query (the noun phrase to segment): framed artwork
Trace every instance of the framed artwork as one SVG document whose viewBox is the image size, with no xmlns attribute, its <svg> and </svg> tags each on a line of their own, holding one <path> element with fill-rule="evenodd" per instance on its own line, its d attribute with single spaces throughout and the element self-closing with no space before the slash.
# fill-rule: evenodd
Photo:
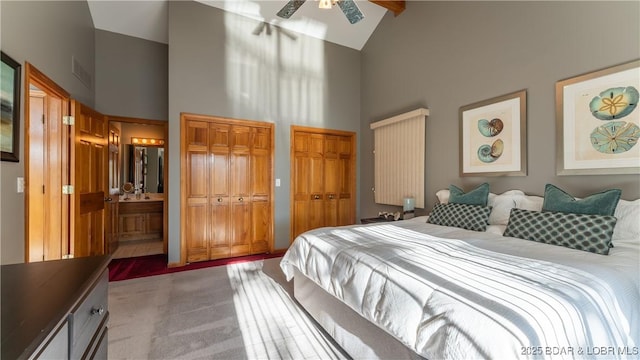
<svg viewBox="0 0 640 360">
<path fill-rule="evenodd" d="M 640 147 L 637 143 L 640 136 L 640 111 L 638 107 L 640 84 L 640 60 L 631 62 L 556 82 L 556 126 L 557 146 L 556 175 L 607 174 L 640 174 Z"/>
<path fill-rule="evenodd" d="M 526 90 L 521 90 L 516 92 L 460 107 L 460 176 L 527 176 L 526 151 Z"/>
<path fill-rule="evenodd" d="M 1 52 L 0 87 L 1 114 L 0 115 L 0 138 L 1 160 L 6 161 L 19 162 L 18 152 L 20 110 L 20 103 L 21 65 L 3 52 Z"/>
</svg>

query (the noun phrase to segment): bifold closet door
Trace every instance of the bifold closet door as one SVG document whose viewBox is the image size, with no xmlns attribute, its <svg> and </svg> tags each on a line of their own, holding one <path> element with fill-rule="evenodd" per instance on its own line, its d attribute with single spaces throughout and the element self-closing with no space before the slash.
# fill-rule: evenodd
<svg viewBox="0 0 640 360">
<path fill-rule="evenodd" d="M 183 141 L 182 158 L 185 164 L 182 174 L 184 182 L 182 186 L 183 196 L 183 242 L 186 255 L 185 262 L 191 262 L 268 252 L 272 250 L 273 234 L 272 188 L 273 184 L 273 124 L 185 114 L 182 120 Z"/>
<path fill-rule="evenodd" d="M 291 240 L 303 232 L 320 227 L 348 225 L 355 223 L 355 174 L 353 170 L 355 166 L 355 133 L 341 131 L 292 126 L 291 145 Z"/>
<path fill-rule="evenodd" d="M 185 165 L 188 176 L 182 179 L 185 183 L 186 190 L 183 197 L 187 205 L 182 208 L 184 214 L 183 230 L 187 241 L 187 262 L 205 261 L 209 259 L 210 233 L 209 185 L 207 181 L 210 173 L 209 162 L 209 123 L 200 121 L 189 121 L 186 126 L 183 157 L 185 161 Z"/>
</svg>

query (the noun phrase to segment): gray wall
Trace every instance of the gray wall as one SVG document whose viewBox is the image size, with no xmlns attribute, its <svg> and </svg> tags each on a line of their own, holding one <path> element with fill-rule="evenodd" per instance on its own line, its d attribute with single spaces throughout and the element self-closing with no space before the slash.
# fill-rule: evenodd
<svg viewBox="0 0 640 360">
<path fill-rule="evenodd" d="M 556 81 L 640 58 L 640 2 L 407 2 L 407 10 L 396 18 L 387 14 L 362 51 L 362 103 L 361 154 L 368 154 L 374 147 L 369 123 L 422 106 L 430 108 L 427 124 L 426 186 L 427 210 L 435 203 L 435 192 L 454 184 L 468 189 L 484 181 L 491 183 L 491 191 L 498 193 L 517 187 L 531 194 L 543 195 L 545 183 L 553 183 L 580 197 L 610 187 L 622 188 L 626 200 L 640 197 L 640 179 L 637 175 L 595 176 L 555 176 L 555 85 Z M 528 114 L 528 177 L 459 177 L 459 107 L 515 91 L 527 88 Z M 373 186 L 373 158 L 361 156 L 361 216 L 372 216 L 385 207 L 375 205 L 369 191 Z M 616 16 L 601 16 L 608 13 Z"/>
<path fill-rule="evenodd" d="M 180 112 L 187 112 L 271 122 L 275 123 L 275 177 L 281 179 L 282 186 L 275 188 L 275 248 L 287 248 L 289 241 L 289 194 L 290 188 L 289 133 L 291 124 L 354 131 L 358 132 L 360 125 L 360 52 L 301 35 L 295 41 L 273 29 L 272 36 L 251 34 L 259 22 L 193 2 L 170 2 L 169 10 L 169 144 L 179 144 L 180 132 Z M 180 162 L 178 145 L 169 148 L 169 200 L 172 205 L 169 212 L 169 262 L 179 262 L 180 214 L 179 205 L 180 187 Z"/>
<path fill-rule="evenodd" d="M 101 30 L 95 30 L 96 97 L 95 109 L 103 114 L 148 119 L 166 120 L 168 116 L 168 45 L 147 40 Z"/>
<path fill-rule="evenodd" d="M 94 27 L 87 3 L 79 1 L 58 2 L 16 1 L 4 1 L 0 2 L 1 50 L 23 65 L 23 74 L 22 78 L 24 84 L 24 62 L 28 61 L 44 73 L 78 100 L 89 106 L 94 106 L 94 89 L 87 87 L 71 73 L 71 59 L 73 55 L 93 77 L 95 84 L 94 59 Z M 16 178 L 24 176 L 24 119 L 21 117 L 19 163 L 0 162 L 0 210 L 1 264 L 24 262 L 24 194 L 16 192 Z M 25 93 L 21 95 L 21 114 L 23 115 Z"/>
</svg>

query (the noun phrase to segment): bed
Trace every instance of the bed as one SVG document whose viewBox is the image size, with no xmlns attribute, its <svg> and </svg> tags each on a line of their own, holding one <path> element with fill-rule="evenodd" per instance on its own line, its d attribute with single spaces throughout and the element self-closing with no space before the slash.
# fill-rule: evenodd
<svg viewBox="0 0 640 360">
<path fill-rule="evenodd" d="M 294 296 L 315 320 L 354 358 L 426 358 L 431 359 L 510 358 L 638 358 L 640 342 L 640 202 L 620 200 L 615 211 L 616 222 L 612 237 L 613 247 L 604 255 L 502 235 L 515 208 L 540 211 L 544 199 L 515 190 L 498 195 L 490 194 L 488 202 L 492 210 L 486 230 L 481 232 L 427 223 L 427 216 L 396 222 L 316 229 L 298 236 L 281 261 L 281 267 L 288 279 L 294 279 Z M 447 202 L 448 192 L 440 191 L 437 196 L 442 204 Z"/>
</svg>

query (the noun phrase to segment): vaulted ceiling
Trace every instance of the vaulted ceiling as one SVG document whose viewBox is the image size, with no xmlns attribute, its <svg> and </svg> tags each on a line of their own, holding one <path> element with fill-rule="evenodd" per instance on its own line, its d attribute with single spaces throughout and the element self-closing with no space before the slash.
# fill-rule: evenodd
<svg viewBox="0 0 640 360">
<path fill-rule="evenodd" d="M 200 3 L 238 14 L 284 28 L 358 50 L 362 49 L 388 9 L 398 16 L 405 8 L 405 1 L 355 0 L 365 18 L 356 24 L 351 25 L 337 6 L 329 10 L 319 9 L 317 1 L 307 0 L 290 19 L 281 19 L 275 15 L 288 1 L 284 0 L 196 0 Z M 95 28 L 168 44 L 168 0 L 137 1 L 133 0 L 117 1 L 88 0 L 90 10 Z"/>
</svg>

